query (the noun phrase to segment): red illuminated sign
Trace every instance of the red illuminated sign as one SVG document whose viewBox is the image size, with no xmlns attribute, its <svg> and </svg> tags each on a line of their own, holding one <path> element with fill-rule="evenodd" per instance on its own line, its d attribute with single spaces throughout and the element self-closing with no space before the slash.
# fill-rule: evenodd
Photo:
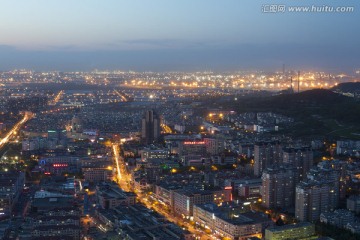
<svg viewBox="0 0 360 240">
<path fill-rule="evenodd" d="M 187 142 L 184 142 L 184 145 L 203 145 L 206 143 L 203 141 L 199 142 L 195 141 L 191 141 Z"/>
<path fill-rule="evenodd" d="M 68 164 L 53 164 L 53 167 L 68 167 Z"/>
</svg>

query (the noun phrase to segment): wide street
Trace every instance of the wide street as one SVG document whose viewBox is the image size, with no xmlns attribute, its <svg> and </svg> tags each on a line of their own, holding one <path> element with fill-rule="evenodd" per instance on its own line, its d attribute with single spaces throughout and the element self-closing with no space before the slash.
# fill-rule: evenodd
<svg viewBox="0 0 360 240">
<path fill-rule="evenodd" d="M 165 210 L 164 206 L 157 204 L 151 203 L 151 200 L 149 199 L 149 195 L 143 194 L 144 193 L 135 192 L 137 195 L 137 200 L 148 208 L 153 210 L 166 217 L 167 220 L 181 226 L 185 228 L 190 232 L 198 239 L 204 240 L 219 239 L 214 236 L 206 233 L 202 229 L 197 229 L 187 221 L 181 217 L 177 217 Z M 115 180 L 124 191 L 132 191 L 130 184 L 131 176 L 128 172 L 123 158 L 120 154 L 120 144 L 116 143 L 112 143 L 112 150 L 114 161 L 114 168 L 116 169 L 116 173 Z"/>
</svg>

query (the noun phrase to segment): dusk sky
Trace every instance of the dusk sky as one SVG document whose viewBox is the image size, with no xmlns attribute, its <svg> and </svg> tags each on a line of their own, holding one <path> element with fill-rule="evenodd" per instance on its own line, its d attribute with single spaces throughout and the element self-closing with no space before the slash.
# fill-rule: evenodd
<svg viewBox="0 0 360 240">
<path fill-rule="evenodd" d="M 0 0 L 0 70 L 10 70 L 16 68 L 22 68 L 38 70 L 56 70 L 65 71 L 103 69 L 172 71 L 181 70 L 234 70 L 255 69 L 278 70 L 284 64 L 294 69 L 318 69 L 338 71 L 350 71 L 360 67 L 360 2 L 356 0 L 290 0 L 284 1 L 258 0 L 93 0 Z M 262 5 L 284 3 L 288 6 L 354 6 L 354 13 L 262 13 Z"/>
</svg>

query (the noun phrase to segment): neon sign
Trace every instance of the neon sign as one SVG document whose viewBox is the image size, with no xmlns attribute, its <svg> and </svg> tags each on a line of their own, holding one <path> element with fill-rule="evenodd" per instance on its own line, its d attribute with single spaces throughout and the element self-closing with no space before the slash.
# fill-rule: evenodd
<svg viewBox="0 0 360 240">
<path fill-rule="evenodd" d="M 188 142 L 184 142 L 184 145 L 203 145 L 206 143 L 204 141 L 198 142 L 194 141 L 190 141 Z"/>
<path fill-rule="evenodd" d="M 53 167 L 68 167 L 68 164 L 53 164 Z"/>
</svg>

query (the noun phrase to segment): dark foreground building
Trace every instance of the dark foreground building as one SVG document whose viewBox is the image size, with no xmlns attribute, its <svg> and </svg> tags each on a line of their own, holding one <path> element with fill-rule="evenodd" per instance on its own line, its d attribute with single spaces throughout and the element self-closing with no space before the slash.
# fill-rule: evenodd
<svg viewBox="0 0 360 240">
<path fill-rule="evenodd" d="M 148 111 L 146 111 L 143 118 L 142 119 L 142 141 L 146 144 L 150 144 L 158 140 L 158 139 L 160 135 L 160 119 L 158 115 L 152 110 Z"/>
</svg>

